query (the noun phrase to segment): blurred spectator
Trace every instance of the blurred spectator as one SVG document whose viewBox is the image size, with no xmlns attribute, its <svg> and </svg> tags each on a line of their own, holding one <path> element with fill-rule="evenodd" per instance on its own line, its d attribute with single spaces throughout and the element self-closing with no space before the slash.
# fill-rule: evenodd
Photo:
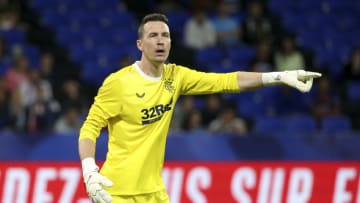
<svg viewBox="0 0 360 203">
<path fill-rule="evenodd" d="M 339 96 L 335 93 L 336 88 L 332 87 L 328 75 L 323 73 L 322 77 L 318 79 L 316 84 L 314 88 L 314 92 L 312 95 L 311 104 L 311 108 L 313 116 L 320 122 L 320 121 L 323 117 L 335 115 L 340 115 L 341 113 L 341 109 L 340 100 Z"/>
<path fill-rule="evenodd" d="M 80 130 L 82 123 L 81 116 L 79 110 L 80 108 L 76 105 L 68 105 L 65 110 L 63 110 L 61 115 L 57 120 L 55 124 L 54 131 L 57 133 L 65 133 L 63 134 L 70 133 L 76 133 Z"/>
<path fill-rule="evenodd" d="M 3 8 L 0 13 L 0 30 L 4 31 L 15 30 L 20 30 L 25 28 L 26 27 L 22 24 L 21 24 L 19 19 L 20 19 L 18 11 L 13 7 L 12 6 L 8 6 L 8 7 Z"/>
<path fill-rule="evenodd" d="M 10 53 L 8 49 L 6 41 L 0 36 L 0 65 L 6 65 L 10 66 L 11 62 L 12 62 L 12 58 Z"/>
<path fill-rule="evenodd" d="M 27 72 L 29 68 L 29 65 L 28 58 L 25 56 L 20 55 L 20 56 L 15 57 L 14 62 L 14 67 L 9 68 L 6 73 L 6 85 L 7 89 L 11 92 L 15 91 L 19 86 L 22 81 L 27 80 Z"/>
<path fill-rule="evenodd" d="M 240 38 L 241 32 L 239 24 L 236 19 L 231 16 L 231 4 L 228 4 L 225 0 L 221 0 L 217 6 L 217 12 L 214 17 L 212 21 L 213 25 L 214 25 L 217 37 L 217 41 L 220 46 L 229 47 L 238 45 L 240 42 Z"/>
<path fill-rule="evenodd" d="M 124 0 L 123 3 L 124 1 L 127 10 L 136 15 L 138 21 L 140 21 L 142 18 L 144 16 L 150 12 L 152 12 L 154 9 L 154 3 L 153 1 L 143 0 L 139 0 L 135 1 L 131 0 Z"/>
<path fill-rule="evenodd" d="M 56 100 L 45 100 L 44 90 L 39 83 L 35 85 L 36 89 L 36 101 L 26 108 L 26 126 L 25 128 L 26 132 L 32 133 L 36 133 L 51 132 L 53 129 L 53 124 L 57 116 L 60 111 L 60 107 Z"/>
<path fill-rule="evenodd" d="M 192 110 L 192 111 L 186 113 L 183 118 L 182 123 L 181 129 L 186 132 L 200 132 L 205 131 L 205 130 L 202 125 L 202 116 L 200 111 L 196 110 Z"/>
<path fill-rule="evenodd" d="M 0 131 L 9 130 L 11 120 L 11 116 L 9 106 L 9 97 L 10 93 L 6 90 L 4 78 L 0 76 Z"/>
<path fill-rule="evenodd" d="M 25 110 L 22 106 L 22 103 L 20 97 L 19 91 L 12 91 L 14 92 L 10 92 L 10 101 L 9 105 L 10 119 L 10 128 L 17 132 L 23 132 L 25 129 L 25 125 L 26 119 Z"/>
<path fill-rule="evenodd" d="M 206 13 L 202 10 L 196 10 L 193 14 L 188 20 L 185 25 L 184 36 L 184 41 L 186 46 L 193 49 L 200 49 L 214 46 L 216 43 L 216 35 L 215 30 L 212 23 L 211 22 L 208 18 Z"/>
<path fill-rule="evenodd" d="M 299 51 L 295 42 L 295 40 L 293 36 L 287 35 L 281 39 L 280 49 L 276 51 L 274 59 L 275 65 L 275 69 L 278 71 L 292 70 L 299 69 L 304 69 L 305 63 L 303 54 Z"/>
<path fill-rule="evenodd" d="M 186 1 L 190 2 L 188 4 L 184 3 L 181 3 L 187 8 L 197 9 L 201 9 L 207 11 L 208 11 L 212 9 L 216 6 L 217 1 L 211 0 L 195 0 L 197 1 L 191 0 L 186 0 L 181 2 L 186 2 Z"/>
<path fill-rule="evenodd" d="M 236 108 L 232 105 L 228 105 L 224 106 L 218 118 L 211 122 L 208 128 L 210 132 L 215 133 L 222 133 L 231 134 L 244 135 L 248 132 L 248 128 L 245 120 L 236 116 Z"/>
<path fill-rule="evenodd" d="M 128 55 L 127 55 L 120 57 L 118 67 L 125 67 L 131 65 L 133 62 L 134 64 L 134 61 L 132 57 Z"/>
<path fill-rule="evenodd" d="M 205 103 L 204 107 L 201 112 L 202 114 L 202 124 L 203 126 L 207 126 L 214 120 L 218 117 L 221 111 L 222 103 L 220 95 L 216 94 L 210 94 L 205 96 Z"/>
<path fill-rule="evenodd" d="M 181 128 L 182 123 L 184 119 L 185 115 L 192 111 L 196 109 L 194 96 L 183 96 L 180 101 L 176 104 L 173 115 L 173 118 L 171 122 L 171 131 L 179 131 Z"/>
<path fill-rule="evenodd" d="M 42 93 L 41 96 L 42 96 L 41 100 L 48 101 L 52 99 L 53 98 L 53 94 L 51 85 L 49 81 L 44 79 L 40 78 L 39 71 L 38 69 L 31 69 L 28 71 L 28 75 L 27 80 L 23 80 L 20 84 L 18 90 L 20 94 L 20 98 L 22 103 L 22 105 L 24 108 L 29 106 L 33 104 L 33 103 L 40 98 L 36 97 L 40 94 L 37 94 L 37 88 L 41 88 Z"/>
<path fill-rule="evenodd" d="M 244 34 L 243 33 L 243 38 L 246 43 L 253 44 L 259 43 L 261 41 L 265 40 L 269 41 L 273 41 L 274 36 L 273 35 L 273 26 L 271 20 L 271 18 L 265 14 L 265 9 L 263 3 L 257 0 L 253 1 L 250 1 L 248 5 L 247 6 L 247 16 L 243 22 L 242 27 Z"/>
<path fill-rule="evenodd" d="M 342 77 L 343 82 L 341 91 L 342 101 L 344 104 L 343 108 L 346 113 L 351 119 L 352 123 L 352 127 L 357 130 L 360 130 L 360 115 L 359 100 L 355 98 L 357 97 L 355 96 L 351 96 L 349 90 L 360 81 L 360 48 L 355 48 L 352 52 L 352 53 L 347 63 L 345 64 L 343 72 L 343 79 Z M 357 91 L 356 88 L 353 90 L 353 94 Z"/>
<path fill-rule="evenodd" d="M 178 2 L 174 0 L 157 0 L 156 5 L 156 9 L 154 9 L 158 12 L 167 14 L 168 13 L 174 12 L 178 11 L 183 9 L 182 8 Z"/>
<path fill-rule="evenodd" d="M 5 7 L 9 4 L 9 0 L 0 0 L 0 9 L 4 8 Z"/>
<path fill-rule="evenodd" d="M 45 52 L 41 54 L 40 63 L 40 73 L 41 77 L 46 79 L 51 80 L 54 69 L 54 60 L 53 55 L 49 52 Z"/>
<path fill-rule="evenodd" d="M 55 97 L 56 97 L 58 93 L 53 90 L 61 89 L 62 80 L 61 76 L 62 77 L 57 68 L 55 65 L 56 65 L 54 57 L 52 53 L 50 52 L 43 52 L 40 57 L 40 64 L 39 69 L 40 79 L 48 81 L 51 85 L 52 89 L 52 93 L 53 91 Z"/>
<path fill-rule="evenodd" d="M 263 40 L 264 41 L 259 42 L 256 47 L 256 52 L 255 56 L 251 61 L 251 71 L 260 72 L 266 72 L 273 71 L 274 69 L 274 64 L 271 47 L 269 43 L 267 41 Z"/>
<path fill-rule="evenodd" d="M 240 10 L 244 10 L 244 5 L 246 0 L 224 0 L 228 6 L 229 11 L 231 14 L 235 14 L 239 12 Z M 213 1 L 216 2 L 216 1 L 217 0 Z"/>
<path fill-rule="evenodd" d="M 84 111 L 87 111 L 88 107 L 88 103 L 85 99 L 81 94 L 80 85 L 78 81 L 74 80 L 68 80 L 63 83 L 62 90 L 62 94 L 60 98 L 60 102 L 62 109 L 67 109 L 69 105 L 70 106 L 75 105 L 79 107 L 79 113 L 82 114 L 87 113 Z"/>
<path fill-rule="evenodd" d="M 343 76 L 345 81 L 351 80 L 355 80 L 360 81 L 360 48 L 355 48 L 357 49 L 354 49 L 349 60 L 345 65 L 344 68 L 344 72 Z"/>
</svg>

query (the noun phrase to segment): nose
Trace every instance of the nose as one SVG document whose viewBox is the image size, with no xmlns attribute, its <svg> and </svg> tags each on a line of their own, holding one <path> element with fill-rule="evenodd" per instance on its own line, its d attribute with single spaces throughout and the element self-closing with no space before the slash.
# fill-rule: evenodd
<svg viewBox="0 0 360 203">
<path fill-rule="evenodd" d="M 160 36 L 157 40 L 157 45 L 164 45 L 164 39 L 161 37 Z"/>
</svg>

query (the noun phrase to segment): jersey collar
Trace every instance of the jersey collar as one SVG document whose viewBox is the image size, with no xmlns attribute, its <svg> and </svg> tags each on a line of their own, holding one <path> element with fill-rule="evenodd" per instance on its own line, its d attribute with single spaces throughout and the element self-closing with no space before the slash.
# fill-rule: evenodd
<svg viewBox="0 0 360 203">
<path fill-rule="evenodd" d="M 133 64 L 138 73 L 143 77 L 149 80 L 153 81 L 157 81 L 161 80 L 161 77 L 163 76 L 156 77 L 150 76 L 143 72 L 142 70 L 137 63 L 136 61 L 134 64 Z"/>
</svg>

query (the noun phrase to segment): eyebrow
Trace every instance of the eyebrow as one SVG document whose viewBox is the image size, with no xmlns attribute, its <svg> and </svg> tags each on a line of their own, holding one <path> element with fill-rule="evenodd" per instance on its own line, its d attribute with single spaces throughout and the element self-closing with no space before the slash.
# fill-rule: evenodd
<svg viewBox="0 0 360 203">
<path fill-rule="evenodd" d="M 160 33 L 156 32 L 151 32 L 147 35 L 149 36 L 150 35 L 157 35 Z M 164 35 L 170 36 L 170 32 L 163 32 L 159 34 Z"/>
</svg>

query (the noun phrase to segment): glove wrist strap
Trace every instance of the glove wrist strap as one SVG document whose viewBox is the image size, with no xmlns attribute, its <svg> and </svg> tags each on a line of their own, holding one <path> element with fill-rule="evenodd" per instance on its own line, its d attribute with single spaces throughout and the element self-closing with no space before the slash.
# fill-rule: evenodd
<svg viewBox="0 0 360 203">
<path fill-rule="evenodd" d="M 264 86 L 279 84 L 281 83 L 281 79 L 282 75 L 283 72 L 268 72 L 266 73 L 262 73 L 262 82 Z"/>
<path fill-rule="evenodd" d="M 87 173 L 96 171 L 96 173 L 99 169 L 99 168 L 96 164 L 94 158 L 90 157 L 86 157 L 88 158 L 84 158 L 81 162 L 82 166 L 83 175 L 87 174 Z"/>
</svg>

